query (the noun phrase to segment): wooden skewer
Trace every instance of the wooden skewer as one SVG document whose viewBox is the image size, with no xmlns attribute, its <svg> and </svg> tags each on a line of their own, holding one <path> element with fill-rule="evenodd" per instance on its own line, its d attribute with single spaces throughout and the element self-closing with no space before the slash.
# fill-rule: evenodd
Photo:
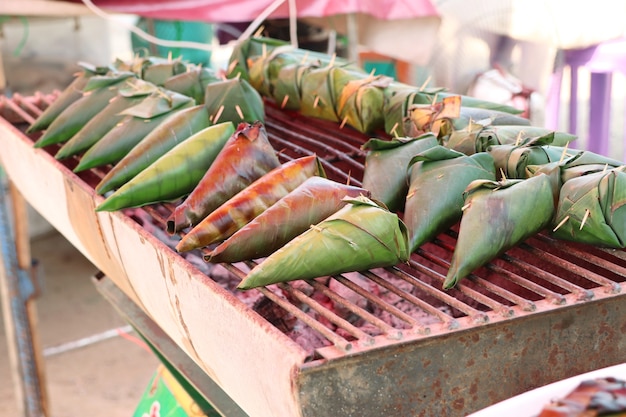
<svg viewBox="0 0 626 417">
<path fill-rule="evenodd" d="M 282 101 L 281 105 L 281 109 L 284 109 L 287 104 L 289 99 L 289 95 L 285 95 Z"/>
<path fill-rule="evenodd" d="M 522 133 L 524 132 L 520 131 L 517 136 L 516 138 L 515 145 L 515 146 L 519 146 L 519 142 L 520 144 L 522 137 Z"/>
<path fill-rule="evenodd" d="M 461 209 L 463 211 L 464 211 L 470 207 L 471 205 L 471 203 L 468 203 L 464 205 Z"/>
<path fill-rule="evenodd" d="M 244 119 L 244 115 L 242 110 L 240 106 L 238 104 L 234 106 L 240 118 L 241 119 L 243 120 Z"/>
<path fill-rule="evenodd" d="M 219 118 L 220 118 L 222 113 L 224 109 L 224 105 L 221 105 L 214 117 L 213 122 L 213 124 L 217 124 Z"/>
<path fill-rule="evenodd" d="M 264 59 L 265 61 L 267 54 L 267 47 L 265 43 L 263 43 L 262 46 L 262 59 Z"/>
<path fill-rule="evenodd" d="M 307 60 L 309 55 L 309 51 L 306 51 L 303 56 L 301 62 L 301 64 L 305 64 Z"/>
<path fill-rule="evenodd" d="M 432 78 L 432 75 L 429 75 L 422 85 L 420 86 L 419 91 L 423 91 L 430 82 Z"/>
<path fill-rule="evenodd" d="M 313 108 L 317 108 L 317 107 L 319 103 L 320 98 L 321 97 L 317 96 L 316 97 L 313 104 Z"/>
<path fill-rule="evenodd" d="M 570 216 L 568 215 L 553 229 L 553 232 L 555 232 L 569 220 Z"/>
<path fill-rule="evenodd" d="M 348 119 L 348 116 L 345 116 L 341 123 L 339 128 L 342 129 L 345 125 Z"/>
<path fill-rule="evenodd" d="M 586 209 L 581 224 L 579 228 L 579 230 L 582 230 L 587 220 L 590 215 L 590 210 L 588 209 Z"/>
</svg>

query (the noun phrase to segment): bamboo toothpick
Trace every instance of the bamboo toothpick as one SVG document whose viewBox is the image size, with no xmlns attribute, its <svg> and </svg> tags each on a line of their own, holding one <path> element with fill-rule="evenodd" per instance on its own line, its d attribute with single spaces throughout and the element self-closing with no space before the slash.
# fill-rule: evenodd
<svg viewBox="0 0 626 417">
<path fill-rule="evenodd" d="M 213 122 L 213 124 L 217 124 L 219 118 L 220 118 L 222 113 L 224 109 L 224 105 L 221 105 L 214 117 Z"/>
<path fill-rule="evenodd" d="M 464 211 L 470 207 L 471 206 L 471 202 L 466 204 L 460 209 L 463 211 Z"/>
<path fill-rule="evenodd" d="M 261 25 L 253 35 L 252 37 L 260 37 L 265 28 L 264 29 L 264 25 Z"/>
<path fill-rule="evenodd" d="M 244 119 L 244 115 L 242 109 L 241 111 L 241 107 L 237 104 L 236 106 L 235 104 L 235 108 L 240 118 L 241 119 L 243 120 Z"/>
<path fill-rule="evenodd" d="M 590 210 L 588 209 L 586 209 L 581 224 L 579 228 L 581 231 L 590 215 Z"/>
<path fill-rule="evenodd" d="M 229 65 L 227 69 L 227 73 L 230 74 L 235 68 L 238 64 L 238 60 L 236 59 L 229 64 Z"/>
<path fill-rule="evenodd" d="M 519 146 L 520 143 L 522 138 L 523 131 L 520 131 L 517 136 L 516 138 L 515 145 L 515 146 Z"/>
<path fill-rule="evenodd" d="M 316 96 L 314 101 L 313 104 L 313 108 L 317 108 L 317 107 L 319 103 L 320 97 L 318 96 Z"/>
<path fill-rule="evenodd" d="M 348 119 L 348 116 L 345 116 L 341 123 L 339 128 L 342 129 L 345 125 Z"/>
<path fill-rule="evenodd" d="M 555 232 L 569 220 L 570 216 L 568 215 L 553 229 L 553 232 Z"/>
<path fill-rule="evenodd" d="M 285 108 L 287 104 L 289 99 L 289 95 L 285 95 L 282 101 L 281 105 L 281 109 L 283 109 Z"/>
<path fill-rule="evenodd" d="M 564 145 L 563 151 L 560 158 L 559 163 L 559 164 L 562 163 L 566 155 L 568 148 L 569 142 L 566 142 L 565 147 Z"/>
<path fill-rule="evenodd" d="M 336 59 L 336 53 L 333 53 L 329 62 L 328 66 L 329 68 L 333 66 Z"/>
<path fill-rule="evenodd" d="M 393 126 L 391 130 L 390 131 L 391 134 L 397 138 L 399 136 L 397 132 L 398 122 L 396 122 Z"/>
<path fill-rule="evenodd" d="M 264 59 L 265 61 L 267 54 L 267 47 L 265 43 L 263 43 L 262 46 L 262 59 Z"/>
<path fill-rule="evenodd" d="M 429 75 L 422 85 L 419 88 L 420 93 L 422 91 L 423 91 L 430 82 L 432 78 L 432 75 Z"/>
<path fill-rule="evenodd" d="M 303 56 L 301 61 L 300 64 L 305 64 L 307 62 L 309 54 L 309 51 L 306 51 Z"/>
</svg>

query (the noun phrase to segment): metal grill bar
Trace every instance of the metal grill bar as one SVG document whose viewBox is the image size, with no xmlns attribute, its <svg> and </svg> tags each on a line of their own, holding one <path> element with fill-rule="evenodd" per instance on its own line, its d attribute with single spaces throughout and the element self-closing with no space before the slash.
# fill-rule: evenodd
<svg viewBox="0 0 626 417">
<path fill-rule="evenodd" d="M 398 297 L 399 301 L 416 307 L 431 319 L 424 322 L 363 288 L 343 275 L 329 277 L 328 283 L 334 280 L 365 299 L 369 307 L 364 308 L 354 304 L 321 281 L 308 281 L 314 294 L 321 294 L 340 307 L 344 313 L 326 307 L 296 284 L 288 283 L 258 289 L 260 293 L 287 314 L 296 318 L 341 351 L 345 352 L 404 337 L 405 333 L 429 335 L 431 322 L 450 330 L 464 326 L 477 326 L 491 321 L 492 314 L 507 318 L 517 314 L 529 314 L 537 310 L 537 303 L 544 300 L 556 308 L 567 303 L 570 295 L 579 301 L 592 299 L 598 287 L 611 294 L 620 292 L 626 273 L 626 266 L 617 264 L 612 259 L 626 260 L 624 252 L 597 248 L 587 251 L 582 247 L 555 240 L 543 235 L 536 236 L 487 265 L 449 292 L 437 287 L 443 283 L 457 236 L 455 227 L 416 251 L 409 262 L 395 267 L 361 272 L 363 276 L 384 290 Z M 366 153 L 360 148 L 369 138 L 349 128 L 339 129 L 334 123 L 307 119 L 296 114 L 283 112 L 268 102 L 266 127 L 270 141 L 284 161 L 304 155 L 317 154 L 331 180 L 361 185 Z M 0 102 L 0 110 L 14 114 L 23 119 L 22 123 L 31 123 L 41 112 L 40 108 L 53 101 L 53 97 L 23 98 L 19 96 Z M 138 223 L 152 222 L 154 227 L 163 227 L 176 202 L 143 207 L 146 216 L 136 216 L 136 211 L 130 214 Z M 78 175 L 92 186 L 109 171 L 109 167 L 101 167 Z M 243 279 L 247 273 L 237 266 L 223 263 L 226 271 L 236 279 Z M 373 312 L 384 312 L 400 321 L 391 325 Z M 359 322 L 374 326 L 366 331 L 344 314 L 359 316 Z M 399 279 L 411 286 L 411 290 L 400 289 L 392 279 Z M 62 162 L 71 169 L 81 157 L 75 157 Z M 316 351 L 323 356 L 329 347 L 319 346 Z M 58 148 L 53 146 L 46 150 L 53 156 Z M 587 268 L 580 260 L 599 269 Z M 333 323 L 329 328 L 324 322 Z"/>
</svg>

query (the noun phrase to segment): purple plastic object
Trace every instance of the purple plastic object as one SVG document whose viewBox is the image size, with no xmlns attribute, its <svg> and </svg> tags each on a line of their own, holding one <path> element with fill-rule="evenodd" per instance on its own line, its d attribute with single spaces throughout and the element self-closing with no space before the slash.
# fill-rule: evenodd
<svg viewBox="0 0 626 417">
<path fill-rule="evenodd" d="M 546 127 L 557 130 L 560 108 L 560 93 L 564 66 L 569 66 L 571 70 L 571 76 L 568 131 L 573 134 L 577 134 L 578 108 L 577 110 L 578 71 L 579 67 L 585 67 L 591 74 L 589 109 L 588 150 L 603 155 L 608 155 L 609 147 L 609 128 L 610 122 L 612 75 L 616 72 L 626 73 L 626 38 L 619 38 L 586 48 L 565 50 L 562 51 L 562 64 L 557 67 L 552 77 L 546 105 Z M 626 160 L 626 148 L 623 159 Z"/>
</svg>

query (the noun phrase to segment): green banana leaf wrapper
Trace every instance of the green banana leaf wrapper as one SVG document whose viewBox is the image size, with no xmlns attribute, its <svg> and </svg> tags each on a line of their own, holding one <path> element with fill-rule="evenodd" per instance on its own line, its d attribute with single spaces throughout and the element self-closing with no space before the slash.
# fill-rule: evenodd
<svg viewBox="0 0 626 417">
<path fill-rule="evenodd" d="M 405 226 L 398 216 L 363 195 L 354 199 L 348 200 L 346 205 L 335 213 L 295 238 L 254 267 L 239 285 L 238 289 L 248 289 L 280 282 L 314 278 L 354 271 L 360 271 L 372 268 L 392 266 L 408 260 L 407 233 Z"/>
<path fill-rule="evenodd" d="M 606 170 L 621 167 L 623 163 L 617 160 L 587 151 L 581 150 L 565 150 L 565 158 L 561 161 L 538 165 L 528 165 L 526 168 L 526 176 L 529 177 L 541 173 L 545 173 L 549 175 L 554 171 L 558 171 L 559 183 L 559 188 L 564 183 L 571 179 Z"/>
<path fill-rule="evenodd" d="M 161 124 L 173 115 L 185 109 L 195 105 L 193 99 L 167 90 L 163 90 L 145 97 L 140 103 L 121 112 L 125 117 L 112 129 L 85 153 L 73 172 L 78 172 L 100 166 L 117 163 L 134 147 Z M 177 130 L 186 131 L 189 127 L 175 125 Z M 197 112 L 202 115 L 204 108 Z M 207 122 L 203 127 L 209 126 Z"/>
<path fill-rule="evenodd" d="M 405 124 L 405 120 L 409 115 L 409 108 L 413 105 L 431 105 L 444 99 L 451 96 L 458 96 L 458 94 L 453 94 L 446 92 L 443 88 L 427 89 L 422 89 L 402 83 L 394 82 L 385 90 L 386 98 L 386 104 L 384 109 L 385 119 L 385 132 L 391 135 L 410 136 L 409 131 L 404 128 Z M 460 94 L 462 107 L 492 110 L 513 114 L 520 114 L 519 110 L 512 107 L 478 99 Z"/>
<path fill-rule="evenodd" d="M 338 183 L 320 176 L 315 176 L 308 179 L 302 184 L 272 205 L 218 246 L 209 254 L 204 256 L 205 261 L 214 263 L 225 262 L 231 263 L 261 258 L 268 256 L 308 229 L 336 212 L 346 204 L 345 198 L 355 198 L 361 195 L 369 197 L 370 193 L 363 188 Z"/>
<path fill-rule="evenodd" d="M 553 236 L 560 239 L 605 247 L 618 248 L 625 248 L 626 242 L 626 167 L 621 167 L 593 173 L 568 180 L 561 187 L 556 215 L 553 224 Z"/>
<path fill-rule="evenodd" d="M 127 73 L 120 73 L 113 77 L 106 77 L 106 80 L 100 80 L 101 76 L 93 76 L 89 78 L 82 97 L 75 101 L 61 112 L 51 123 L 40 138 L 35 142 L 34 147 L 39 148 L 51 145 L 65 142 L 73 136 L 88 122 L 108 105 L 110 100 L 114 98 L 118 93 L 118 89 L 125 84 L 125 79 L 135 76 L 129 72 Z M 100 87 L 90 87 L 90 84 L 96 84 Z"/>
<path fill-rule="evenodd" d="M 271 81 L 272 85 L 271 89 L 272 93 L 272 97 L 277 104 L 279 104 L 282 109 L 293 110 L 297 111 L 301 109 L 301 103 L 302 99 L 301 95 L 302 79 L 306 73 L 317 67 L 311 64 L 295 64 L 291 65 L 286 65 L 280 68 L 278 75 Z"/>
<path fill-rule="evenodd" d="M 442 144 L 447 147 L 469 155 L 476 153 L 487 151 L 491 146 L 500 145 L 517 145 L 522 144 L 533 138 L 544 136 L 554 134 L 551 144 L 555 146 L 565 146 L 571 141 L 575 140 L 578 136 L 567 133 L 552 131 L 548 129 L 534 126 L 508 125 L 504 125 L 494 126 L 489 124 L 485 126 L 479 123 L 470 122 L 465 128 L 452 132 L 445 143 Z"/>
<path fill-rule="evenodd" d="M 295 58 L 299 62 L 303 63 L 316 61 L 324 65 L 333 62 L 343 65 L 347 63 L 345 60 L 322 53 L 298 48 L 293 48 L 290 43 L 282 40 L 259 36 L 255 36 L 239 42 L 234 47 L 230 57 L 227 74 L 228 78 L 235 78 L 240 77 L 250 82 L 249 74 L 251 65 L 256 61 L 258 57 L 265 57 L 272 54 L 275 49 L 279 48 Z"/>
<path fill-rule="evenodd" d="M 176 200 L 190 193 L 197 185 L 235 130 L 234 125 L 230 122 L 226 122 L 207 127 L 178 144 L 164 154 L 123 185 L 115 192 L 109 196 L 97 207 L 97 211 L 113 211 L 131 207 L 138 207 L 150 204 Z"/>
<path fill-rule="evenodd" d="M 148 95 L 155 91 L 158 87 L 152 84 L 136 78 L 129 78 L 127 81 L 127 86 L 120 87 L 117 96 L 110 100 L 109 104 L 100 112 L 84 125 L 72 138 L 65 142 L 56 154 L 55 158 L 60 160 L 85 152 L 99 140 L 125 118 L 123 111 L 138 104 Z"/>
<path fill-rule="evenodd" d="M 427 149 L 438 145 L 437 138 L 431 132 L 415 138 L 396 138 L 389 140 L 384 140 L 373 138 L 363 145 L 362 149 L 367 150 L 362 187 L 370 191 L 373 199 L 383 203 L 392 211 L 402 210 L 408 189 L 409 177 L 409 163 L 413 156 Z"/>
<path fill-rule="evenodd" d="M 182 238 L 176 247 L 177 252 L 183 252 L 207 246 L 213 243 L 225 240 L 294 189 L 313 176 L 326 176 L 321 164 L 316 156 L 305 156 L 285 163 L 264 175 L 235 195 L 207 216 Z"/>
<path fill-rule="evenodd" d="M 237 42 L 234 47 L 229 60 L 227 74 L 228 78 L 242 78 L 249 82 L 249 67 L 250 59 L 262 56 L 272 52 L 275 48 L 289 46 L 288 42 L 276 39 L 256 36 Z"/>
<path fill-rule="evenodd" d="M 333 79 L 333 86 L 338 95 L 336 106 L 336 112 L 342 124 L 346 124 L 363 133 L 376 131 L 384 128 L 384 111 L 385 97 L 384 90 L 394 80 L 390 77 L 369 75 L 362 73 L 357 73 L 338 67 L 334 72 Z"/>
<path fill-rule="evenodd" d="M 253 124 L 240 123 L 235 132 L 227 142 L 198 184 L 186 199 L 176 207 L 172 215 L 168 218 L 166 228 L 169 233 L 174 233 L 190 226 L 194 226 L 229 199 L 264 175 L 280 165 L 277 155 L 268 140 L 265 126 L 259 120 Z"/>
<path fill-rule="evenodd" d="M 160 117 L 164 117 L 163 121 L 153 128 L 113 166 L 111 170 L 104 176 L 95 189 L 98 194 L 103 194 L 121 186 L 138 174 L 176 146 L 204 129 L 210 125 L 208 113 L 203 105 L 195 105 L 191 102 Z"/>
<path fill-rule="evenodd" d="M 220 76 L 212 69 L 200 66 L 194 66 L 189 71 L 173 76 L 165 81 L 163 84 L 164 89 L 176 92 L 192 98 L 198 104 L 204 104 L 207 85 L 224 80 L 224 79 Z"/>
<path fill-rule="evenodd" d="M 181 58 L 171 59 L 167 58 L 165 59 L 157 57 L 148 57 L 144 62 L 140 73 L 143 80 L 147 81 L 159 86 L 163 86 L 166 81 L 172 77 L 186 72 L 188 69 L 188 64 L 184 62 Z"/>
<path fill-rule="evenodd" d="M 88 79 L 93 76 L 105 74 L 111 69 L 108 67 L 98 67 L 81 64 L 83 70 L 78 73 L 72 81 L 59 95 L 36 119 L 27 130 L 27 133 L 30 133 L 43 130 L 47 128 L 57 116 L 73 103 L 83 96 L 82 91 L 87 84 Z"/>
<path fill-rule="evenodd" d="M 464 202 L 463 193 L 472 181 L 477 180 L 496 181 L 494 159 L 487 153 L 480 153 L 469 156 L 442 146 L 438 145 L 418 154 L 412 158 L 409 164 L 410 176 L 410 184 L 406 199 L 403 219 L 409 232 L 409 249 L 412 253 L 425 243 L 431 240 L 455 224 L 461 219 Z"/>
<path fill-rule="evenodd" d="M 230 121 L 236 124 L 243 122 L 253 123 L 256 121 L 264 121 L 264 107 L 263 100 L 259 93 L 246 81 L 240 78 L 224 80 L 209 84 L 206 88 L 204 104 L 209 114 L 211 122 L 215 124 L 224 121 Z"/>
<path fill-rule="evenodd" d="M 522 179 L 528 176 L 527 167 L 535 165 L 542 165 L 566 160 L 577 154 L 578 165 L 590 164 L 594 164 L 614 166 L 621 166 L 621 162 L 604 156 L 587 151 L 582 151 L 574 149 L 569 149 L 565 147 L 551 145 L 554 135 L 551 133 L 544 136 L 535 138 L 522 145 L 498 145 L 490 147 L 488 152 L 493 156 L 496 164 L 496 173 L 502 173 L 508 178 L 513 178 Z"/>
<path fill-rule="evenodd" d="M 290 53 L 294 48 L 290 45 L 285 45 L 273 49 L 270 53 L 250 58 L 249 61 L 249 70 L 248 75 L 250 84 L 263 96 L 268 97 L 272 97 L 272 81 L 278 76 L 280 69 L 288 65 L 298 64 L 302 59 L 295 54 Z"/>
<path fill-rule="evenodd" d="M 554 195 L 551 178 L 542 174 L 524 180 L 518 179 L 509 179 L 501 181 L 476 180 L 469 185 L 465 192 L 465 207 L 462 217 L 457 242 L 453 253 L 449 270 L 443 285 L 443 289 L 450 289 L 474 271 L 508 250 L 541 231 L 551 224 L 555 214 Z"/>
<path fill-rule="evenodd" d="M 302 115 L 315 118 L 336 122 L 340 121 L 335 105 L 338 94 L 334 89 L 332 79 L 332 74 L 336 67 L 326 66 L 311 69 L 302 75 L 301 86 L 301 102 L 300 111 Z"/>
</svg>

